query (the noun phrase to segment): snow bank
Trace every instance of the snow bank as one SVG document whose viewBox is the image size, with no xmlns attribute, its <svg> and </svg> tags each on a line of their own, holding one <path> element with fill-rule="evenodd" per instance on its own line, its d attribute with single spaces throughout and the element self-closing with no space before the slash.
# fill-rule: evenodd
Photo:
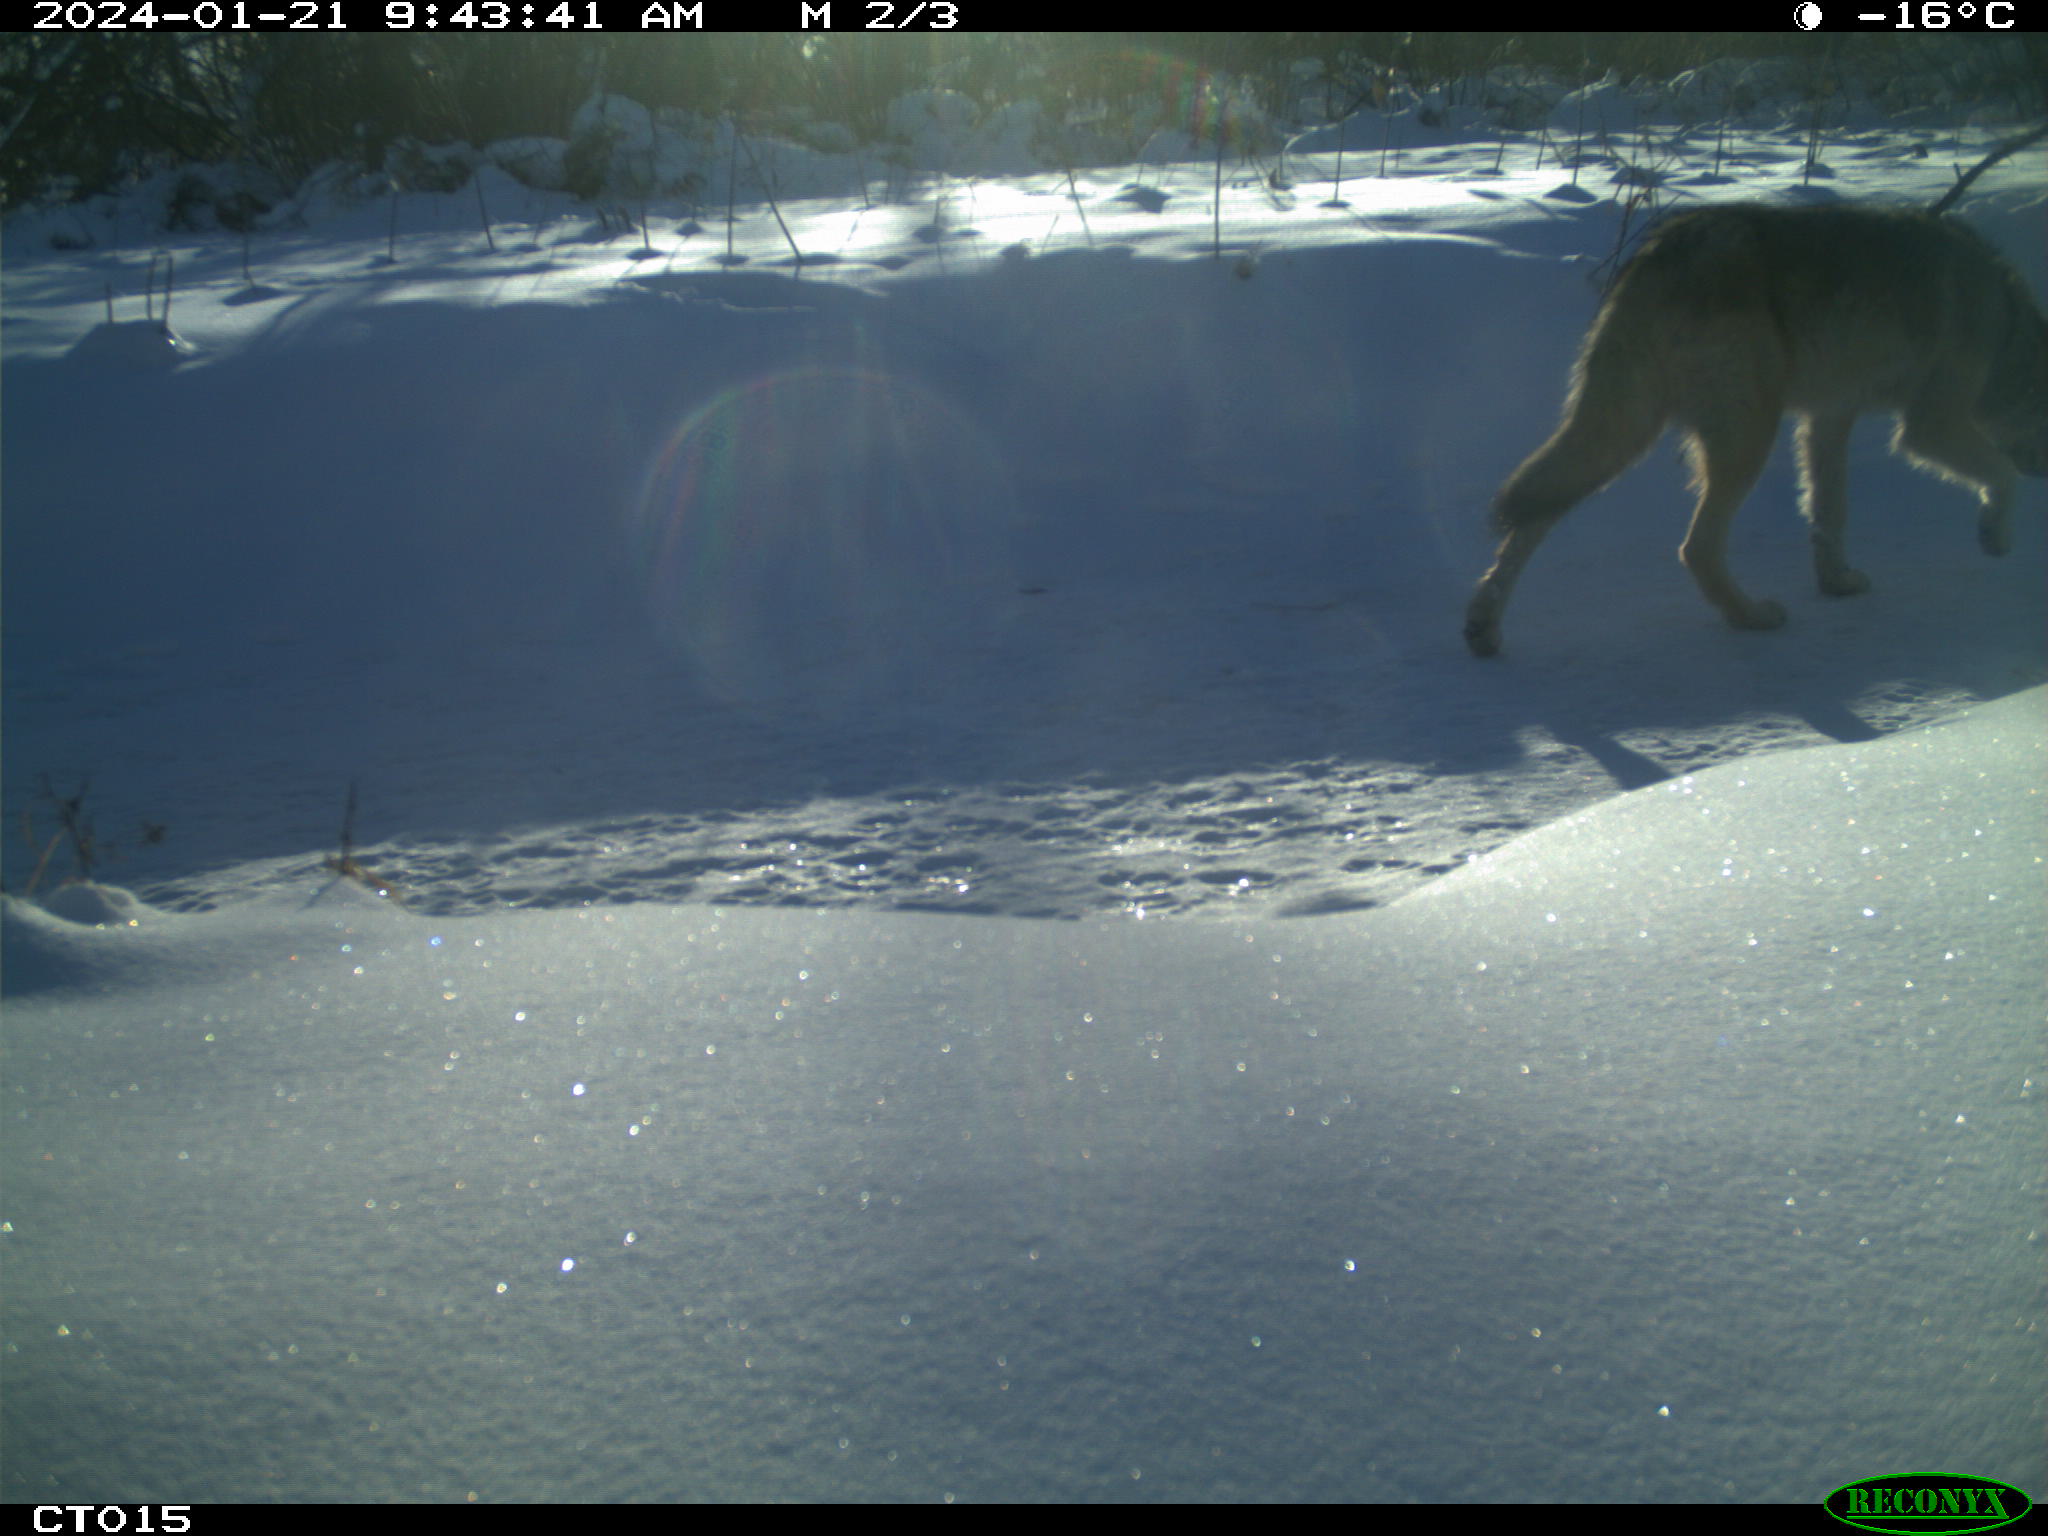
<svg viewBox="0 0 2048 1536">
<path fill-rule="evenodd" d="M 1287 924 L 1070 924 L 843 912 L 628 908 L 427 921 L 344 889 L 173 922 L 110 907 L 100 929 L 9 906 L 7 1011 L 8 1493 L 18 1499 L 1816 1499 L 1848 1478 L 1936 1466 L 2041 1487 L 2039 1124 L 2043 689 L 1931 732 L 1743 762 L 1627 796 L 1530 836 L 1390 910 Z M 175 975 L 116 962 L 135 945 L 182 951 Z"/>
</svg>

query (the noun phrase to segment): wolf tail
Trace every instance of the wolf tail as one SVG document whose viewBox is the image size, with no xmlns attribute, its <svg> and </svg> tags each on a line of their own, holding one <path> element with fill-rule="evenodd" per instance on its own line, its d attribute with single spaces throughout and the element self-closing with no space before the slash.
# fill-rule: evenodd
<svg viewBox="0 0 2048 1536">
<path fill-rule="evenodd" d="M 1650 450 L 1674 414 L 1661 383 L 1663 373 L 1656 330 L 1633 312 L 1626 278 L 1591 330 L 1578 362 L 1562 420 L 1557 430 L 1508 477 L 1496 497 L 1492 516 L 1501 532 L 1554 522 L 1582 500 L 1606 486 Z"/>
</svg>

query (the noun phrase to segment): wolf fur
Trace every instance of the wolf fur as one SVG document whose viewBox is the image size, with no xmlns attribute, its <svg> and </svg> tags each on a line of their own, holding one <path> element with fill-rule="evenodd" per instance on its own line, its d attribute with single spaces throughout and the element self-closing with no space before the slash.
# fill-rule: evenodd
<svg viewBox="0 0 2048 1536">
<path fill-rule="evenodd" d="M 1979 494 L 1979 541 L 1988 554 L 2006 553 L 2015 476 L 2048 474 L 2048 324 L 2020 276 L 1968 227 L 1930 213 L 1857 207 L 1784 208 L 1732 204 L 1683 214 L 1659 225 L 1612 286 L 1582 345 L 1559 428 L 1502 484 L 1493 511 L 1502 542 L 1469 603 L 1464 634 L 1476 656 L 1499 650 L 1501 616 L 1524 563 L 1560 517 L 1638 460 L 1673 422 L 1684 432 L 1698 500 L 1679 554 L 1707 599 L 1739 629 L 1776 629 L 1786 616 L 1780 603 L 1746 596 L 1727 571 L 1725 547 L 1730 521 L 1765 467 L 1783 413 L 1795 415 L 1803 513 L 1811 524 L 1816 577 L 1823 594 L 1862 593 L 1870 583 L 1844 555 L 1847 443 L 1855 416 L 1874 410 L 1898 414 L 1893 450 Z"/>
</svg>

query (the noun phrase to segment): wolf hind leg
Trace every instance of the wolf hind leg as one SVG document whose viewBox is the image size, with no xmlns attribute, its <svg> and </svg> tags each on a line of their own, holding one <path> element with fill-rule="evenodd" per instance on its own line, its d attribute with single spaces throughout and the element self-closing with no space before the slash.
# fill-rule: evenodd
<svg viewBox="0 0 2048 1536">
<path fill-rule="evenodd" d="M 1497 654 L 1501 644 L 1500 619 L 1520 573 L 1538 544 L 1564 514 L 1560 511 L 1542 520 L 1513 525 L 1499 543 L 1493 562 L 1477 584 L 1468 606 L 1463 633 L 1468 647 L 1475 656 L 1488 657 Z"/>
<path fill-rule="evenodd" d="M 1571 395 L 1563 425 L 1506 479 L 1494 502 L 1494 521 L 1503 533 L 1492 564 L 1477 585 L 1467 609 L 1464 637 L 1475 656 L 1493 656 L 1500 648 L 1500 620 L 1519 575 L 1540 542 L 1574 506 L 1609 484 L 1647 452 L 1663 431 L 1668 418 L 1647 388 L 1629 387 L 1622 368 L 1608 359 L 1597 344 L 1589 354 L 1582 381 Z"/>
<path fill-rule="evenodd" d="M 1801 420 L 1796 436 L 1802 486 L 1802 508 L 1812 528 L 1812 545 L 1817 583 L 1821 593 L 1834 596 L 1857 595 L 1869 589 L 1869 577 L 1848 564 L 1845 553 L 1844 532 L 1847 514 L 1847 447 L 1854 420 L 1853 413 L 1810 414 Z"/>
<path fill-rule="evenodd" d="M 1980 546 L 1987 555 L 2004 556 L 2011 548 L 2010 512 L 2017 471 L 2014 463 L 1966 412 L 1943 405 L 1921 403 L 1903 413 L 1892 446 L 1917 463 L 1977 491 L 1982 503 L 1978 528 Z"/>
<path fill-rule="evenodd" d="M 1726 562 L 1726 543 L 1731 519 L 1753 489 L 1771 450 L 1778 414 L 1775 410 L 1767 414 L 1722 417 L 1689 425 L 1689 446 L 1700 496 L 1679 554 L 1706 599 L 1736 628 L 1761 630 L 1778 628 L 1785 622 L 1785 609 L 1773 600 L 1748 598 L 1730 576 Z"/>
</svg>

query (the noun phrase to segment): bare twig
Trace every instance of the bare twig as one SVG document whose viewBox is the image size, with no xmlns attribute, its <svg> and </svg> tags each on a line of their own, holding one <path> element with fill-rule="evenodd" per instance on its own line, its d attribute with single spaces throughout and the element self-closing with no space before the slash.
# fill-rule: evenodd
<svg viewBox="0 0 2048 1536">
<path fill-rule="evenodd" d="M 323 866 L 340 877 L 353 880 L 381 898 L 390 900 L 401 906 L 405 904 L 396 883 L 362 864 L 354 855 L 358 789 L 356 781 L 351 778 L 339 838 L 339 852 L 323 860 Z"/>
<path fill-rule="evenodd" d="M 1958 202 L 1971 184 L 1984 172 L 2009 155 L 2048 136 L 2048 124 L 2029 133 L 2006 142 L 1995 149 L 1968 171 L 1960 174 L 1955 185 L 1929 210 L 1937 214 L 1945 213 Z"/>
</svg>

